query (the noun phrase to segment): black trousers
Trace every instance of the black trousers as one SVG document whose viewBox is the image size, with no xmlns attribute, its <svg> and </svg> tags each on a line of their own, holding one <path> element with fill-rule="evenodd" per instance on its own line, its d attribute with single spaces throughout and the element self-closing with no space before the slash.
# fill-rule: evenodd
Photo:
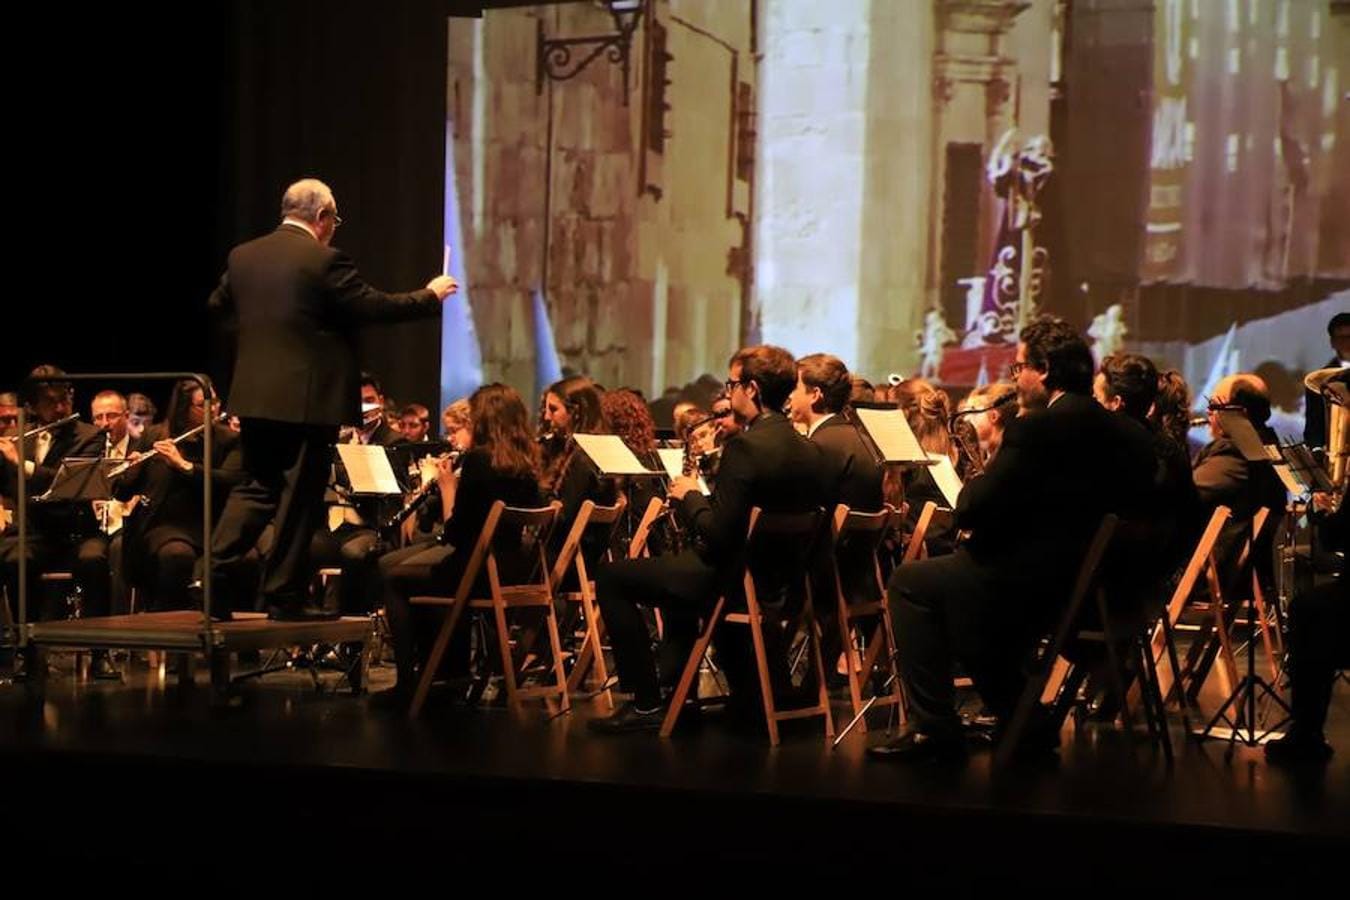
<svg viewBox="0 0 1350 900">
<path fill-rule="evenodd" d="M 1289 608 L 1289 663 L 1293 720 L 1292 733 L 1302 738 L 1321 740 L 1337 670 L 1350 667 L 1350 585 L 1346 585 L 1343 574 L 1341 580 L 1322 585 L 1295 597 Z"/>
<path fill-rule="evenodd" d="M 84 618 L 107 616 L 111 611 L 112 582 L 114 577 L 112 558 L 121 556 L 120 549 L 122 541 L 120 534 L 111 538 L 100 533 L 80 540 L 72 565 L 72 573 L 82 595 L 81 613 Z"/>
<path fill-rule="evenodd" d="M 897 568 L 888 585 L 888 599 L 898 646 L 899 663 L 916 729 L 931 732 L 959 728 L 953 683 L 954 662 L 961 660 L 985 704 L 1004 722 L 1011 714 L 1026 682 L 1022 664 L 1048 619 L 1039 604 L 1027 603 L 1030 586 L 996 567 L 978 563 L 963 547 L 949 555 L 908 562 Z M 1046 585 L 1042 588 L 1049 597 L 1059 585 Z"/>
<path fill-rule="evenodd" d="M 271 551 L 263 564 L 261 593 L 268 604 L 283 606 L 304 602 L 311 574 L 309 554 L 312 537 L 327 513 L 322 501 L 331 468 L 332 445 L 337 439 L 337 426 L 320 426 L 247 419 L 242 421 L 240 437 L 245 480 L 234 488 L 227 500 L 212 541 L 214 586 L 226 608 L 250 608 L 253 586 L 247 576 L 245 560 L 268 524 L 275 525 Z"/>
<path fill-rule="evenodd" d="M 323 606 L 327 609 L 338 610 L 345 615 L 364 615 L 372 611 L 380 596 L 377 579 L 381 545 L 379 535 L 374 529 L 344 525 L 335 532 L 322 527 L 316 530 L 311 547 L 311 564 L 316 568 L 341 568 L 341 577 L 326 589 Z"/>
<path fill-rule="evenodd" d="M 642 709 L 653 709 L 661 703 L 661 688 L 676 684 L 699 633 L 699 619 L 712 611 L 723 585 L 718 572 L 691 550 L 672 555 L 615 562 L 601 568 L 596 576 L 596 595 L 614 653 L 621 690 L 633 694 L 635 703 Z M 714 634 L 716 657 L 731 687 L 733 704 L 751 711 L 761 702 L 752 644 L 745 626 L 723 623 Z M 766 650 L 774 690 L 785 690 L 788 683 L 785 643 L 781 628 L 770 621 L 764 627 Z M 641 607 L 660 609 L 664 631 L 659 654 L 653 652 L 651 638 Z M 766 609 L 766 618 L 771 619 L 772 610 Z"/>
<path fill-rule="evenodd" d="M 390 552 L 379 558 L 377 588 L 382 598 L 394 648 L 399 688 L 412 691 L 423 661 L 427 657 L 446 610 L 442 607 L 412 607 L 408 598 L 418 595 L 447 596 L 456 590 L 466 562 L 465 554 L 457 554 L 451 546 L 431 543 L 414 545 Z M 468 672 L 471 633 L 466 613 L 452 636 L 441 671 L 452 676 Z"/>
</svg>

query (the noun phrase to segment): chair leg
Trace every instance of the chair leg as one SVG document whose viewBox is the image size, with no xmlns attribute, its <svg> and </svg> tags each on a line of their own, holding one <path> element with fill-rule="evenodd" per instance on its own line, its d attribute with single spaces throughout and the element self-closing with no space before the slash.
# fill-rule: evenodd
<svg viewBox="0 0 1350 900">
<path fill-rule="evenodd" d="M 431 685 L 455 628 L 463 614 L 463 604 L 455 603 L 446 612 L 444 620 L 434 642 L 426 664 L 418 680 L 418 684 L 409 708 L 409 718 L 416 718 L 424 704 Z"/>
<path fill-rule="evenodd" d="M 722 617 L 725 606 L 725 597 L 719 597 L 705 625 L 690 654 L 671 700 L 660 730 L 660 736 L 667 739 L 671 736 L 701 665 L 702 660 L 711 644 L 713 633 Z"/>
<path fill-rule="evenodd" d="M 547 606 L 547 626 L 553 655 L 554 665 L 555 685 L 560 698 L 561 709 L 564 713 L 570 709 L 570 697 L 567 682 L 567 677 L 563 664 L 562 648 L 556 615 L 552 603 Z"/>
<path fill-rule="evenodd" d="M 750 627 L 751 631 L 770 745 L 776 747 L 779 743 L 778 724 L 762 629 L 762 617 L 759 606 L 751 595 L 747 599 Z"/>
<path fill-rule="evenodd" d="M 907 706 L 904 694 L 904 688 L 898 666 L 898 646 L 895 638 L 893 624 L 888 607 L 882 609 L 881 616 L 886 641 L 887 665 L 892 684 L 892 693 L 895 698 L 899 721 L 899 726 L 904 727 L 907 723 Z"/>
<path fill-rule="evenodd" d="M 1256 618 L 1259 625 L 1263 646 L 1266 653 L 1271 674 L 1272 681 L 1277 681 L 1279 677 L 1279 660 L 1282 655 L 1277 646 L 1277 642 L 1273 637 L 1267 610 L 1263 595 L 1258 586 L 1254 585 L 1254 601 Z M 1254 649 L 1255 637 L 1253 632 L 1250 650 Z"/>
<path fill-rule="evenodd" d="M 1174 632 L 1168 619 L 1165 615 L 1162 621 L 1165 647 L 1169 663 L 1174 674 L 1180 672 Z M 1190 734 L 1189 702 L 1179 676 L 1173 680 L 1172 688 L 1175 692 L 1181 712 L 1184 730 L 1186 734 Z M 1167 699 L 1164 695 L 1164 708 Z"/>
<path fill-rule="evenodd" d="M 1140 674 L 1146 701 L 1152 706 L 1158 722 L 1158 736 L 1162 744 L 1164 755 L 1169 765 L 1175 760 L 1166 715 L 1166 707 L 1160 688 L 1156 663 L 1153 657 L 1151 638 L 1137 638 L 1143 669 Z"/>
<path fill-rule="evenodd" d="M 842 596 L 838 596 L 838 625 L 844 654 L 853 713 L 855 718 L 863 708 L 859 668 L 858 651 L 854 644 L 852 622 L 845 602 Z M 867 733 L 865 717 L 858 722 L 859 732 Z"/>
<path fill-rule="evenodd" d="M 827 741 L 834 737 L 834 727 L 831 706 L 826 681 L 818 630 L 816 626 L 813 605 L 808 591 L 806 602 L 807 628 L 818 679 L 818 702 L 823 711 L 826 722 L 826 737 Z"/>
<path fill-rule="evenodd" d="M 498 634 L 499 654 L 508 695 L 508 703 L 513 709 L 520 710 L 519 690 L 516 675 L 515 664 L 510 644 L 509 628 L 505 613 L 505 609 L 502 604 L 494 602 L 493 606 L 494 618 Z"/>
</svg>

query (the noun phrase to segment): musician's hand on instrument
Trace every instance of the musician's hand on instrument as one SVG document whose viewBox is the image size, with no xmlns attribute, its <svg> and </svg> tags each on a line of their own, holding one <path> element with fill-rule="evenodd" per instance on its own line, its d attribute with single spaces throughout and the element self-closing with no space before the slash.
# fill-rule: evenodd
<svg viewBox="0 0 1350 900">
<path fill-rule="evenodd" d="M 448 275 L 441 275 L 433 278 L 426 284 L 426 289 L 431 291 L 436 295 L 438 299 L 443 301 L 446 297 L 457 292 L 458 286 L 457 280 Z"/>
<path fill-rule="evenodd" d="M 700 491 L 699 482 L 694 476 L 683 475 L 673 480 L 668 491 L 668 496 L 676 500 L 682 500 L 687 493 Z"/>
<path fill-rule="evenodd" d="M 165 459 L 167 463 L 175 467 L 189 472 L 192 466 L 181 454 L 176 444 L 169 440 L 159 440 L 154 445 L 154 450 Z"/>
</svg>

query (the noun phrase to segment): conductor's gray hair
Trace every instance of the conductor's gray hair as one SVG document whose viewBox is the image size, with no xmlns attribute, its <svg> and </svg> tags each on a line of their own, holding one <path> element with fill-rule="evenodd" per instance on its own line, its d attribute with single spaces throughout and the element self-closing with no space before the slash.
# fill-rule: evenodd
<svg viewBox="0 0 1350 900">
<path fill-rule="evenodd" d="M 321 181 L 311 178 L 306 178 L 292 184 L 286 190 L 281 203 L 281 214 L 283 218 L 292 217 L 311 223 L 316 223 L 324 209 L 335 209 L 335 202 L 330 188 Z"/>
</svg>

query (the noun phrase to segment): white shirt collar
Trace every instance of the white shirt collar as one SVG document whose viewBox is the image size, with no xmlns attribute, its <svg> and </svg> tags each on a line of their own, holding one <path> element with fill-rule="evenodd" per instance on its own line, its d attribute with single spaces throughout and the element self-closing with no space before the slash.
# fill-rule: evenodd
<svg viewBox="0 0 1350 900">
<path fill-rule="evenodd" d="M 812 424 L 808 426 L 807 435 L 808 438 L 812 437 L 817 430 L 825 423 L 836 416 L 832 413 L 824 416 Z"/>
<path fill-rule="evenodd" d="M 312 226 L 308 223 L 293 217 L 288 216 L 283 219 L 283 225 L 291 225 L 302 229 L 318 240 L 317 234 Z"/>
</svg>

